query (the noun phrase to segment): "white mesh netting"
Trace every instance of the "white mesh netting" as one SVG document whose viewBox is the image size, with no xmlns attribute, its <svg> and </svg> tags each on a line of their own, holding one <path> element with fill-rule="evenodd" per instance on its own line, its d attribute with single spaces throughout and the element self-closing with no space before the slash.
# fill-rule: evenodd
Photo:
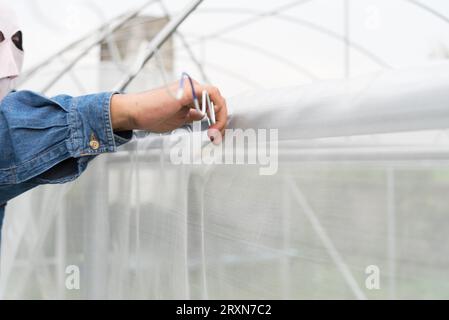
<svg viewBox="0 0 449 320">
<path fill-rule="evenodd" d="M 98 157 L 80 179 L 68 185 L 42 187 L 9 202 L 3 238 L 0 287 L 2 298 L 363 298 L 448 298 L 447 269 L 449 265 L 447 192 L 449 185 L 448 138 L 443 130 L 449 125 L 449 64 L 438 64 L 410 70 L 381 72 L 371 76 L 344 82 L 330 81 L 305 86 L 251 93 L 230 99 L 230 128 L 278 129 L 279 136 L 277 160 L 277 172 L 272 175 L 260 175 L 261 164 L 207 164 L 175 165 L 170 160 L 170 151 L 178 140 L 172 136 L 151 135 L 135 139 L 117 153 Z M 68 265 L 79 266 L 81 282 L 79 290 L 67 290 L 65 284 Z M 369 290 L 365 284 L 367 266 L 379 267 L 381 289 Z M 203 136 L 203 150 L 211 147 Z M 195 137 L 182 130 L 180 136 Z"/>
</svg>

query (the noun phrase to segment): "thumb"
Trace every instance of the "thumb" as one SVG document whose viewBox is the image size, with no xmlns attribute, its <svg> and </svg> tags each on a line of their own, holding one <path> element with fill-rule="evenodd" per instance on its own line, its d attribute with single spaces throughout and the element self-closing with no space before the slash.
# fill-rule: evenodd
<svg viewBox="0 0 449 320">
<path fill-rule="evenodd" d="M 186 122 L 189 123 L 194 121 L 198 121 L 203 119 L 205 115 L 204 114 L 200 112 L 195 109 L 190 109 L 189 112 L 186 117 Z"/>
</svg>

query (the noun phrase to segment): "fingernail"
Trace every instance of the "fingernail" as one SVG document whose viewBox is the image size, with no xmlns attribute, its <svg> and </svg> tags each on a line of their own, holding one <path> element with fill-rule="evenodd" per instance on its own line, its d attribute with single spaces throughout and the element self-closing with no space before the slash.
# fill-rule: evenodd
<svg viewBox="0 0 449 320">
<path fill-rule="evenodd" d="M 217 145 L 221 143 L 221 139 L 222 139 L 220 131 L 219 131 L 216 129 L 213 128 L 208 130 L 208 135 L 211 142 Z"/>
</svg>

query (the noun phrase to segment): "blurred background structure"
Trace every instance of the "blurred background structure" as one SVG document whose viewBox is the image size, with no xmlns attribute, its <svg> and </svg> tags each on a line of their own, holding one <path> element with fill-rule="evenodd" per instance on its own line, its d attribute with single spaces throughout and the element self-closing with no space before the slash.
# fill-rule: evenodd
<svg viewBox="0 0 449 320">
<path fill-rule="evenodd" d="M 149 148 L 150 143 L 136 139 L 116 154 L 98 158 L 82 179 L 69 185 L 40 188 L 9 203 L 0 281 L 0 295 L 5 298 L 404 298 L 449 298 L 449 239 L 447 234 L 449 206 L 445 197 L 449 189 L 448 130 L 433 130 L 310 139 L 317 152 L 311 152 L 308 145 L 297 148 L 298 160 L 281 162 L 280 174 L 270 178 L 257 176 L 251 167 L 223 167 L 212 173 L 172 166 L 163 160 L 164 142 Z M 363 0 L 202 1 L 178 0 L 169 1 L 17 0 L 14 4 L 24 25 L 25 71 L 19 87 L 53 95 L 62 93 L 76 95 L 116 89 L 127 91 L 145 90 L 176 80 L 184 70 L 198 80 L 216 85 L 229 97 L 252 91 L 310 84 L 320 80 L 349 78 L 369 73 L 424 64 L 449 58 L 449 2 L 442 0 Z M 80 265 L 82 278 L 81 290 L 66 290 L 66 265 Z M 381 275 L 381 289 L 371 290 L 365 286 L 366 266 L 378 265 Z M 230 199 L 241 198 L 240 206 L 223 203 L 223 199 L 207 191 L 225 188 Z M 180 25 L 167 29 L 178 17 Z M 137 77 L 127 81 L 134 70 Z"/>
<path fill-rule="evenodd" d="M 187 70 L 196 78 L 201 80 L 205 77 L 223 89 L 228 96 L 258 88 L 270 88 L 307 83 L 319 79 L 340 78 L 362 74 L 390 67 L 396 68 L 419 64 L 432 59 L 445 59 L 445 48 L 449 47 L 448 38 L 448 18 L 449 10 L 445 1 L 441 0 L 416 1 L 412 0 L 366 0 L 360 1 L 340 0 L 266 1 L 256 3 L 237 1 L 204 1 L 184 22 L 170 41 L 174 45 L 173 70 L 167 73 L 171 80 L 177 79 L 182 71 Z M 73 0 L 63 4 L 53 0 L 41 0 L 35 1 L 19 0 L 13 4 L 19 10 L 25 33 L 28 37 L 25 44 L 27 53 L 25 69 L 30 69 L 61 49 L 73 44 L 63 54 L 59 54 L 39 75 L 38 79 L 29 79 L 25 87 L 35 89 L 47 83 L 43 80 L 53 75 L 97 37 L 101 36 L 102 25 L 113 27 L 114 23 L 120 23 L 120 15 L 143 6 L 146 1 L 135 1 L 126 4 L 113 0 L 106 8 L 102 1 Z M 107 43 L 116 54 L 111 55 L 123 76 L 129 70 L 131 59 L 126 59 L 137 55 L 142 46 L 141 37 L 147 39 L 162 26 L 164 20 L 181 12 L 189 1 L 176 0 L 164 2 L 154 1 L 139 12 L 139 17 L 132 18 L 115 35 L 106 37 Z M 66 77 L 70 79 L 75 75 L 83 80 L 84 90 L 78 90 L 78 85 L 60 79 L 63 85 L 57 84 L 49 94 L 60 92 L 61 87 L 74 93 L 96 89 L 98 84 L 86 83 L 86 78 L 95 79 L 88 73 L 100 68 L 99 52 L 104 46 L 92 48 Z M 152 25 L 141 20 L 148 15 L 157 20 Z M 160 73 L 154 66 L 149 69 L 153 76 Z M 121 46 L 127 50 L 113 50 L 113 46 Z M 86 36 L 85 41 L 73 42 Z M 134 32 L 125 36 L 126 30 Z"/>
</svg>

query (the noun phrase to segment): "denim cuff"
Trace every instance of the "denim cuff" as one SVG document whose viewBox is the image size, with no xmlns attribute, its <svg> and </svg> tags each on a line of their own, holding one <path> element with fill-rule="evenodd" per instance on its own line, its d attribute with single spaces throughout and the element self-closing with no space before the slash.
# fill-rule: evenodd
<svg viewBox="0 0 449 320">
<path fill-rule="evenodd" d="M 72 157 L 94 156 L 104 153 L 115 152 L 117 147 L 129 141 L 132 137 L 132 131 L 127 131 L 118 133 L 114 133 L 111 123 L 110 110 L 110 105 L 112 97 L 117 92 L 108 92 L 93 95 L 74 98 L 68 115 L 71 138 L 67 140 L 68 145 L 67 147 Z"/>
</svg>

